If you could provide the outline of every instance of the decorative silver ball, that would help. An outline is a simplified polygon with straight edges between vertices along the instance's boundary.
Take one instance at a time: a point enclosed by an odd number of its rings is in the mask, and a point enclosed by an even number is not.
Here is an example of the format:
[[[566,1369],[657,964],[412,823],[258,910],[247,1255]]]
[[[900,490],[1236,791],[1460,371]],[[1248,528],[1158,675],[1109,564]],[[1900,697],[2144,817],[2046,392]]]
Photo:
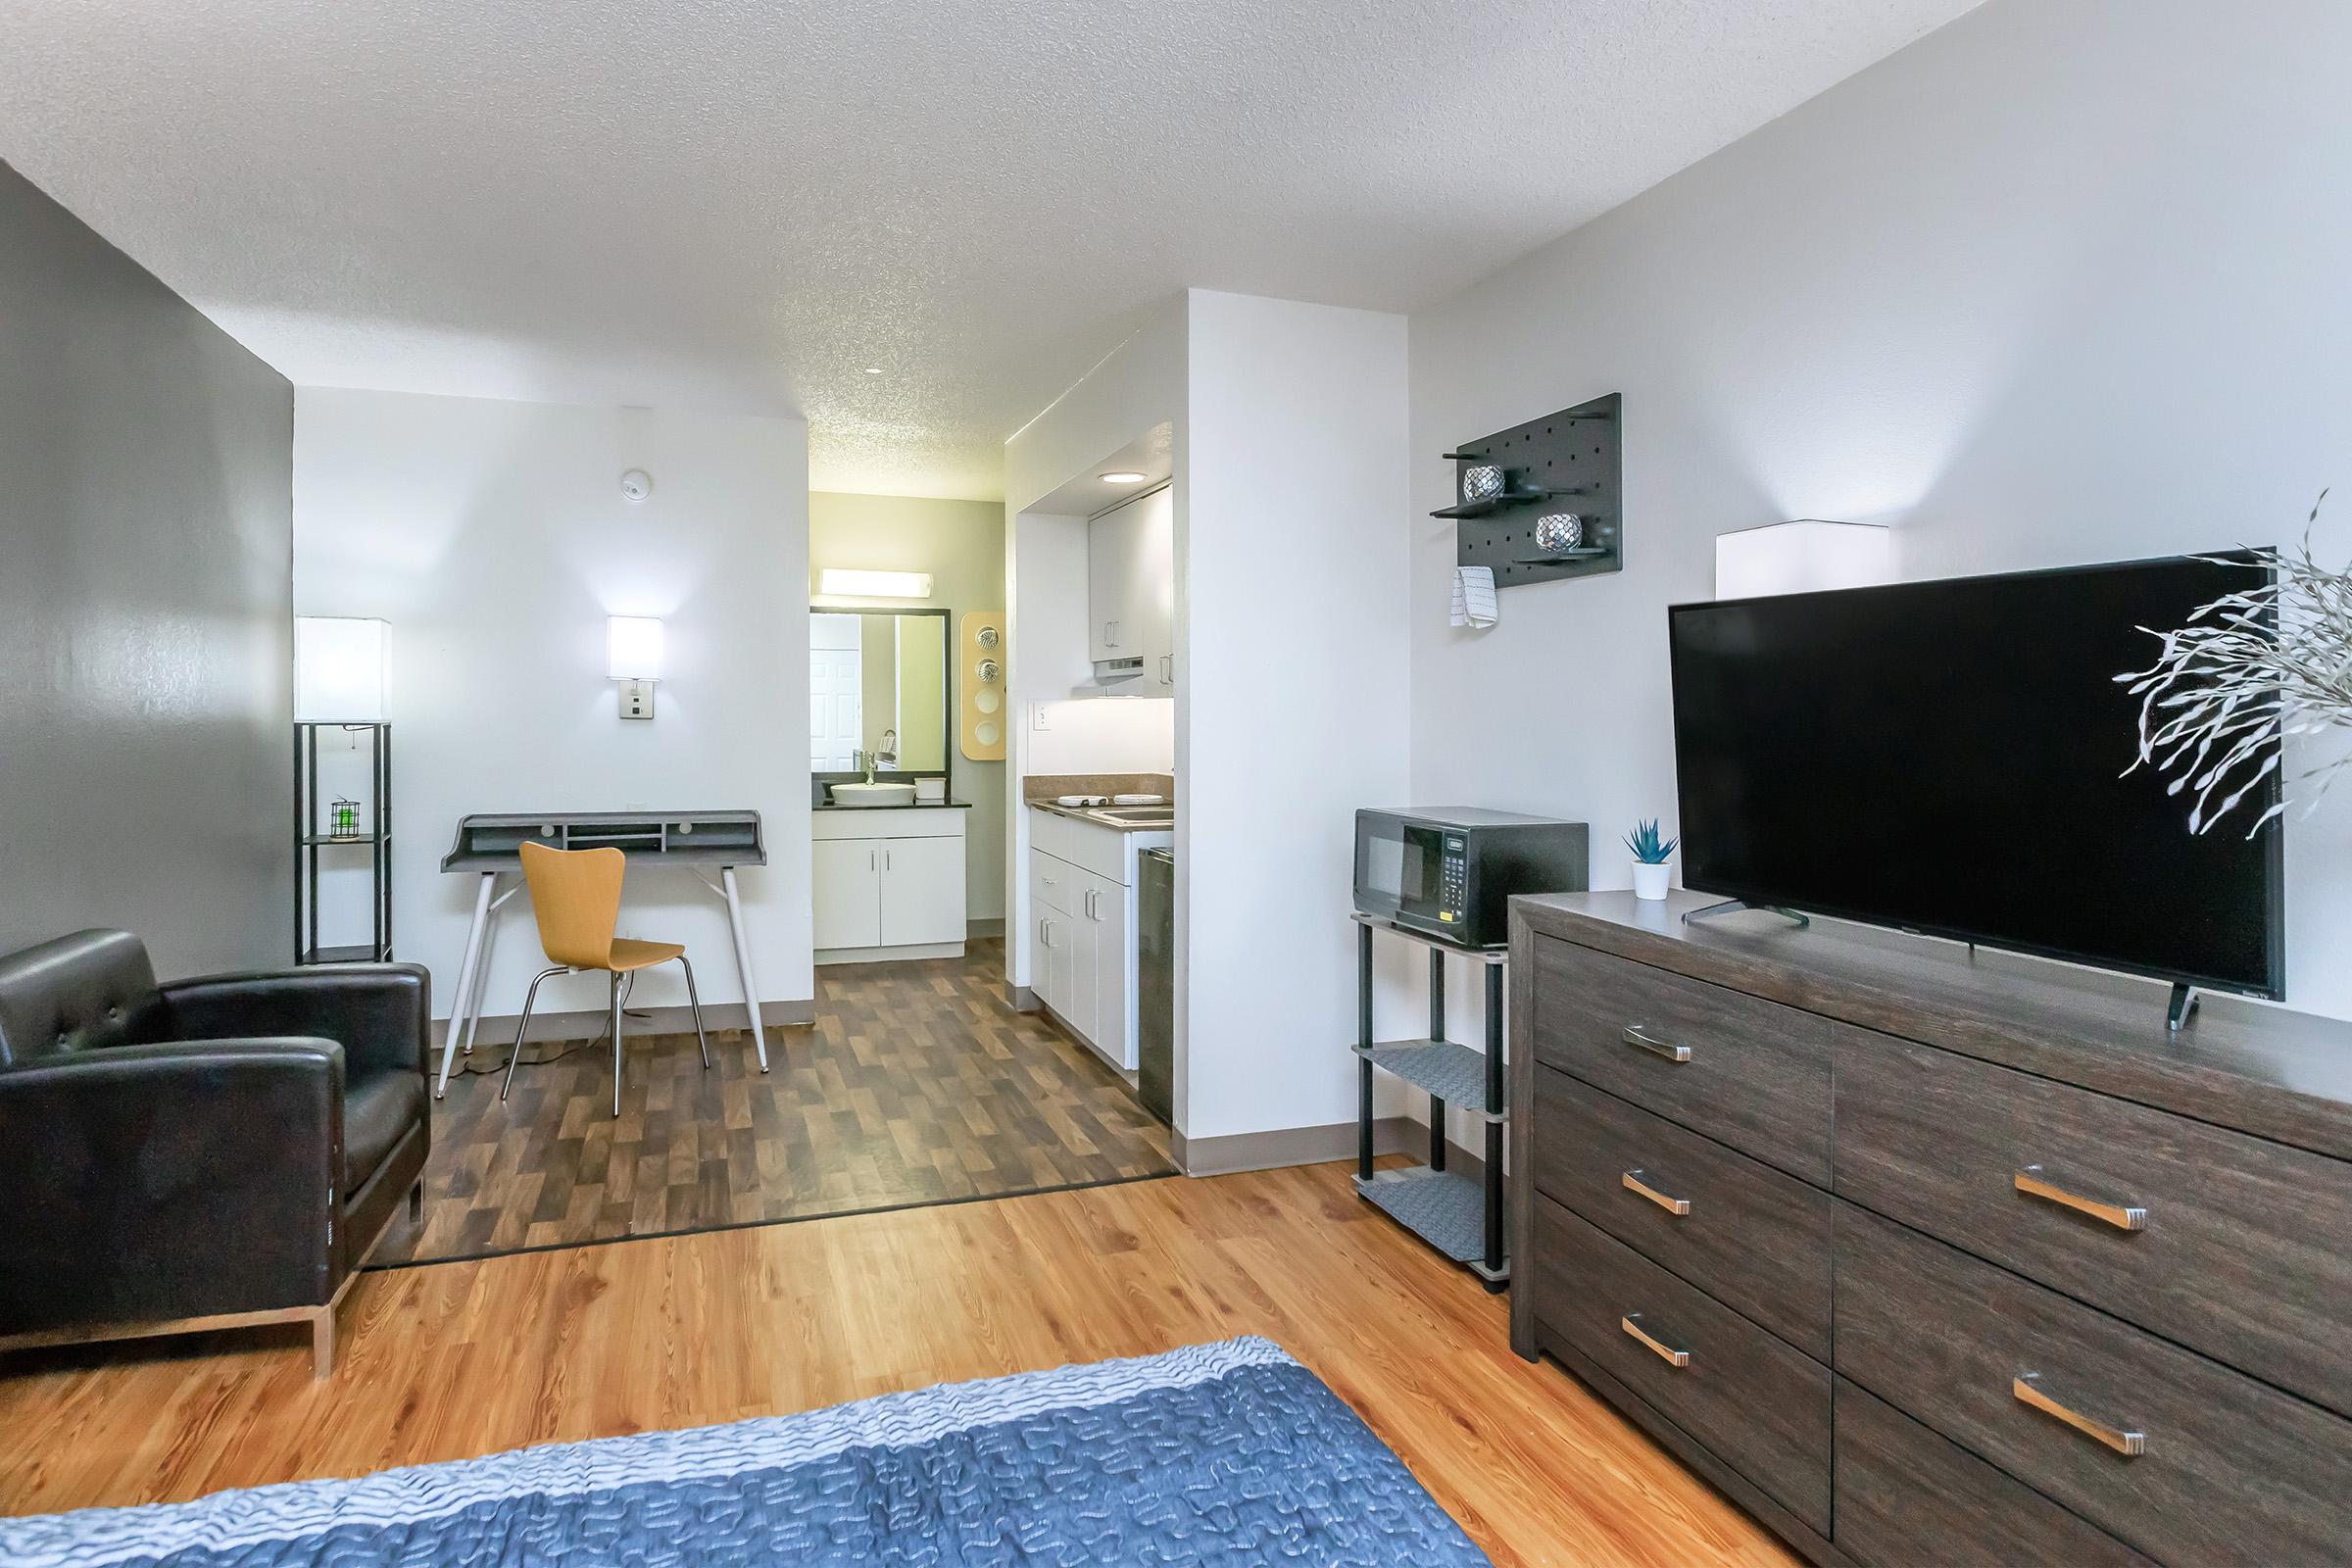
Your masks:
[[[1546,555],[1563,555],[1580,547],[1583,536],[1583,520],[1579,514],[1562,513],[1541,516],[1535,524],[1535,540],[1539,550]]]
[[[1467,467],[1461,472],[1460,485],[1461,500],[1465,503],[1475,503],[1492,499],[1501,494],[1504,488],[1504,473],[1500,466],[1481,465]]]

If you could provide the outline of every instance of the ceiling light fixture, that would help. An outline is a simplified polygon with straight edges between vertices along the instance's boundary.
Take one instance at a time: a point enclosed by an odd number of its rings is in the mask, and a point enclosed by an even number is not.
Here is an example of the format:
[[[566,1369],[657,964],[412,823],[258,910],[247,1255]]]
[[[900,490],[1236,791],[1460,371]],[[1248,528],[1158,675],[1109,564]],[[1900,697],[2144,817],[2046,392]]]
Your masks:
[[[869,367],[865,368],[865,373],[872,375],[878,375],[882,373],[882,368],[879,367]]]
[[[1119,485],[1129,485],[1146,481],[1150,476],[1143,472],[1132,470],[1113,470],[1100,474],[1099,479],[1102,482]]]

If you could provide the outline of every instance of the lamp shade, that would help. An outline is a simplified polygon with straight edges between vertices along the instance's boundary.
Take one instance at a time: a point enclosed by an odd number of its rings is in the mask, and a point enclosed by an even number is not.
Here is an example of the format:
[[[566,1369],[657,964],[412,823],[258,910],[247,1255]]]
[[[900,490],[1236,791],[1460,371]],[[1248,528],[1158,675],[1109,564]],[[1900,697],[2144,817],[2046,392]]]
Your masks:
[[[298,616],[295,622],[295,717],[300,722],[378,723],[383,721],[383,672],[387,623],[376,618]]]
[[[609,676],[617,680],[660,680],[662,675],[663,648],[663,622],[656,617],[612,616],[608,619]]]
[[[1893,581],[1891,532],[1886,526],[1815,519],[1799,519],[1720,535],[1716,540],[1716,598],[1728,600],[1829,589],[1879,585]]]

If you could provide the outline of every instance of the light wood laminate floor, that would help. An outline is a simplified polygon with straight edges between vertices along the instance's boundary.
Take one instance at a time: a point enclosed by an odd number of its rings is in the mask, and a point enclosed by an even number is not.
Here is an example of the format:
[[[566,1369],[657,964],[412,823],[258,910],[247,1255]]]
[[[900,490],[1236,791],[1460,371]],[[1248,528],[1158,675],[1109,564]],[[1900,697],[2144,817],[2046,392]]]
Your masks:
[[[1191,1180],[1187,1178],[368,1273],[345,1303],[345,1356],[332,1379],[314,1382],[302,1335],[266,1329],[186,1341],[0,1355],[0,1511],[17,1513],[191,1497],[215,1490],[470,1456],[513,1446],[769,1415],[930,1384],[1148,1352],[1248,1333],[1275,1339],[1352,1405],[1500,1565],[1784,1565],[1793,1560],[1754,1524],[1551,1364],[1521,1363],[1508,1348],[1504,1304],[1353,1196],[1343,1165]]]

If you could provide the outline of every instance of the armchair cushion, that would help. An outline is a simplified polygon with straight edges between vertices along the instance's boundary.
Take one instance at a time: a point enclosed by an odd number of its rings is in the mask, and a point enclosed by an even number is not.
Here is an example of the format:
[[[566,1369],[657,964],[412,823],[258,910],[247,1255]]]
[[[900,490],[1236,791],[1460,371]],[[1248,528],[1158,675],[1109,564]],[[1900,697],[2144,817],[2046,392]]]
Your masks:
[[[413,1127],[425,1120],[427,1114],[425,1078],[405,1070],[359,1071],[347,1080],[344,1104],[343,1193],[356,1195]]]
[[[0,957],[0,1068],[61,1054],[163,1039],[164,1007],[146,951],[137,938],[123,931],[85,930]]]
[[[429,1006],[427,971],[416,964],[367,964],[221,975],[168,982],[160,990],[169,1037],[186,1039],[262,1035],[315,1035],[339,1041],[344,1047],[353,1082],[375,1069],[400,1069],[425,1076],[429,1071]]]

